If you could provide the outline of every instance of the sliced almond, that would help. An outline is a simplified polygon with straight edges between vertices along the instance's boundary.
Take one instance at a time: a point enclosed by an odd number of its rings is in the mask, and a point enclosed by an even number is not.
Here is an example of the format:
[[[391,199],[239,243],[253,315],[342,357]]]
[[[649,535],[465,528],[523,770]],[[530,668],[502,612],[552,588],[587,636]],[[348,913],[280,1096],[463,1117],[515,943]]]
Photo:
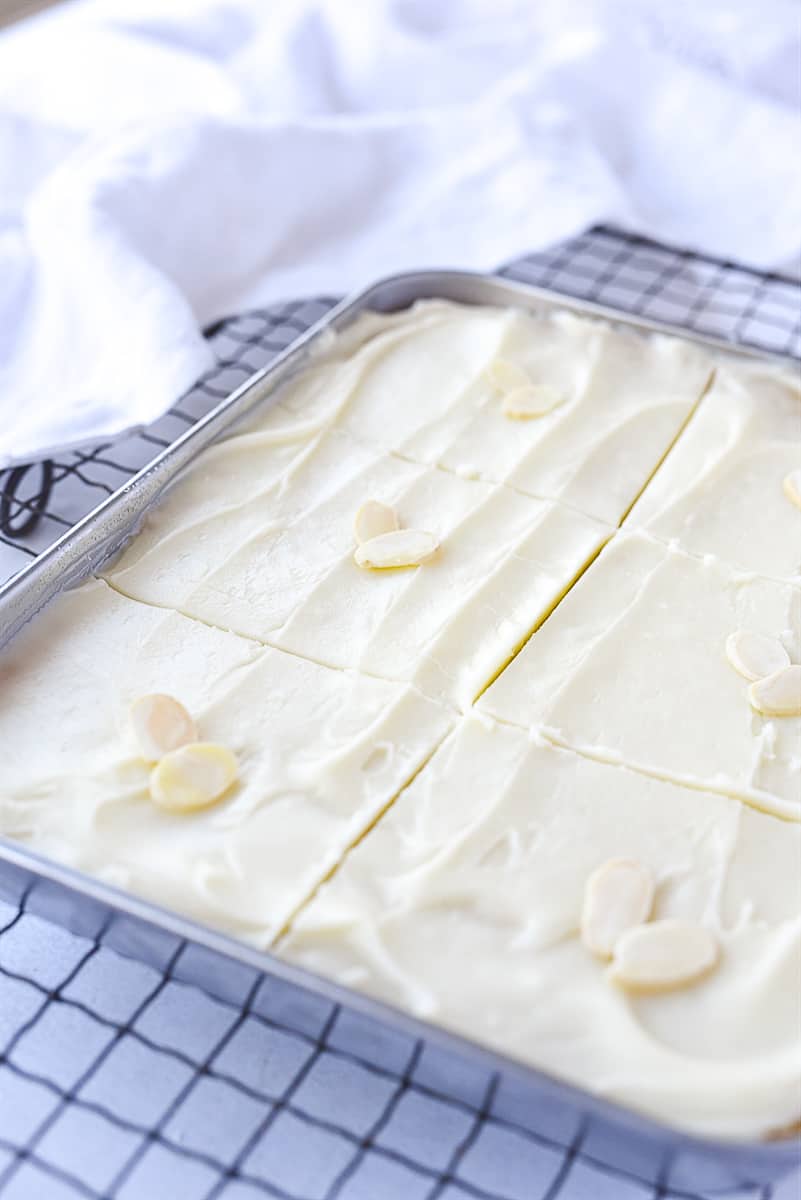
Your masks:
[[[727,638],[725,650],[728,661],[737,672],[749,681],[759,680],[789,665],[791,661],[786,650],[779,640],[770,636],[738,629]]]
[[[239,772],[236,756],[226,747],[211,743],[194,743],[179,748],[165,755],[150,774],[150,792],[154,803],[160,807],[173,812],[188,812],[208,807],[220,799],[235,781]]]
[[[637,992],[655,992],[666,991],[693,983],[712,969],[718,960],[719,950],[716,938],[703,926],[686,920],[666,919],[634,927],[623,934],[616,944],[609,977],[623,988]]]
[[[508,359],[497,358],[490,363],[485,372],[486,377],[494,389],[501,393],[509,392],[529,385],[531,381],[529,376],[525,369]]]
[[[358,509],[354,521],[354,533],[357,543],[361,544],[383,534],[397,530],[399,526],[398,515],[392,507],[376,500],[368,500]]]
[[[564,402],[565,396],[549,385],[541,384],[536,385],[531,384],[508,391],[503,397],[502,408],[504,415],[513,419],[530,419],[543,416]]]
[[[783,480],[783,491],[788,500],[797,507],[801,509],[801,468],[797,468],[789,473]]]
[[[148,761],[154,762],[170,751],[197,740],[197,732],[194,720],[182,704],[170,695],[157,693],[139,697],[131,707],[131,719],[135,735],[143,758]]]
[[[581,923],[581,935],[586,948],[601,958],[610,958],[619,938],[627,930],[646,921],[650,915],[654,896],[654,885],[649,870],[637,861],[625,859],[611,859],[600,866],[588,879],[585,887]]]
[[[801,716],[801,665],[789,665],[751,684],[749,691],[749,697],[752,707],[764,715],[779,717]]]
[[[381,569],[418,566],[427,560],[437,551],[439,544],[435,536],[427,531],[412,529],[403,529],[386,533],[373,538],[357,547],[354,557],[357,565],[363,568]]]

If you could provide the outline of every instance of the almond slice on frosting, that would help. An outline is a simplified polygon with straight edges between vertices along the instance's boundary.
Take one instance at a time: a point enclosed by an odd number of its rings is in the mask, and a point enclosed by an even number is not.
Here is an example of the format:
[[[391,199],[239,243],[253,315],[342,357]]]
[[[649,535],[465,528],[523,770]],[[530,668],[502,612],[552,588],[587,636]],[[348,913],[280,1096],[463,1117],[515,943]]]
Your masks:
[[[507,359],[497,358],[490,363],[485,372],[486,377],[495,390],[504,393],[528,386],[531,382],[529,375],[524,368]]]
[[[437,538],[430,532],[414,529],[401,529],[379,535],[359,545],[355,551],[354,560],[361,568],[378,569],[398,568],[418,566],[427,560],[437,551],[439,544]]]
[[[751,706],[763,715],[781,717],[801,716],[801,665],[789,665],[751,684],[748,692]]]
[[[636,992],[661,992],[691,984],[710,971],[718,961],[719,949],[716,939],[704,926],[687,920],[666,919],[634,927],[623,934],[616,944],[613,962],[609,969],[609,977],[624,989]]]
[[[354,519],[354,533],[357,543],[362,544],[377,536],[397,530],[400,526],[397,514],[392,507],[379,501],[369,499],[359,508]]]
[[[581,923],[582,941],[591,952],[602,958],[610,958],[617,942],[625,931],[648,920],[653,905],[654,891],[653,879],[647,868],[637,861],[619,858],[609,860],[601,865],[588,879],[585,887]]]
[[[157,762],[164,754],[197,740],[197,732],[194,720],[183,705],[175,698],[167,694],[156,693],[139,697],[131,706],[131,719],[135,735],[143,758],[148,761]]]
[[[195,743],[178,748],[164,756],[150,774],[150,791],[153,802],[159,807],[172,812],[189,812],[205,808],[219,800],[235,781],[238,775],[238,764],[235,755],[226,747],[212,743]]]
[[[801,510],[801,468],[797,468],[789,473],[783,480],[783,491],[788,500]]]
[[[537,418],[545,415],[563,403],[565,399],[564,395],[548,384],[530,384],[504,393],[502,404],[502,412],[508,417],[521,420]]]
[[[737,672],[749,681],[759,680],[789,665],[790,659],[786,649],[777,638],[744,630],[737,630],[727,638],[725,650],[728,661]]]

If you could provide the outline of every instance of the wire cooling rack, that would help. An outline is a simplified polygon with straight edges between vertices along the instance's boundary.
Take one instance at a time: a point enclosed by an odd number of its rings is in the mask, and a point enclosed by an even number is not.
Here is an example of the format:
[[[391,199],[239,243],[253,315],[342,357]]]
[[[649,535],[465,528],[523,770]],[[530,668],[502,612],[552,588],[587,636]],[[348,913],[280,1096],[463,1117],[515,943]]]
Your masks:
[[[323,1000],[231,965],[224,1002],[187,984],[187,961],[198,949],[182,941],[167,948],[160,970],[114,952],[102,935],[88,940],[66,932],[29,911],[24,898],[19,905],[0,904],[0,1197],[4,1200],[347,1200],[696,1200],[707,1192],[643,1183],[635,1161],[626,1172],[604,1166],[584,1128],[560,1129],[558,1111],[538,1112],[521,1123],[518,1108],[495,1076]],[[801,291],[796,283],[605,230],[595,230],[550,251],[510,264],[501,274],[769,350],[801,355]],[[0,475],[0,580],[14,573],[327,310],[334,301],[326,297],[236,317],[208,332],[218,364],[157,424],[123,439]],[[798,1177],[781,1187],[728,1192],[728,1200],[797,1200],[801,1187]]]

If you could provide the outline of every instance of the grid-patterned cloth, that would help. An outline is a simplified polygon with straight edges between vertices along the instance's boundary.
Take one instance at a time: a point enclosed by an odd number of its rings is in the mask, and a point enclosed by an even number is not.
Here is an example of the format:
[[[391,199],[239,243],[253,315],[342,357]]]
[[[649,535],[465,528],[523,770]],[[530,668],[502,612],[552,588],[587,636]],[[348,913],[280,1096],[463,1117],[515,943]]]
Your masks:
[[[695,1200],[699,1191],[642,1184],[635,1165],[626,1172],[603,1166],[585,1129],[566,1129],[559,1107],[538,1111],[523,1125],[514,1098],[489,1072],[313,996],[232,965],[224,1003],[183,982],[193,947],[182,942],[171,947],[160,970],[119,955],[102,941],[71,935],[19,906],[0,903],[0,1197],[4,1200],[261,1200],[674,1200]],[[504,274],[771,350],[801,353],[801,297],[797,284],[604,231],[597,231],[513,265]],[[333,301],[322,299],[235,318],[210,333],[219,363],[163,420],[147,431],[39,466],[0,475],[0,579],[43,548],[325,311]],[[801,1176],[780,1187],[726,1193],[732,1200],[799,1200]]]

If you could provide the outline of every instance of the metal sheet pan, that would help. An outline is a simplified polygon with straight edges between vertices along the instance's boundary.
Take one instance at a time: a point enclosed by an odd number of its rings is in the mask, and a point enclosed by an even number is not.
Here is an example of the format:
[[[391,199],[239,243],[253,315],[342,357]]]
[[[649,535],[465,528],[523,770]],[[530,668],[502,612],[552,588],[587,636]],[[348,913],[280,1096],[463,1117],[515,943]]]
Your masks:
[[[673,1189],[710,1190],[761,1184],[778,1178],[801,1162],[798,1138],[756,1143],[718,1142],[684,1134],[541,1073],[363,995],[348,990],[229,937],[48,860],[22,846],[0,839],[0,894],[33,912],[160,968],[183,946],[181,976],[222,999],[237,1001],[243,971],[250,978],[260,974],[291,993],[314,993],[334,1004],[402,1030],[507,1083],[513,1111],[522,1127],[536,1129],[539,1120],[552,1132],[558,1114],[556,1141],[568,1151],[579,1136],[585,1153],[636,1180]],[[0,590],[0,649],[55,596],[85,579],[118,552],[135,534],[146,512],[204,448],[259,406],[268,406],[279,384],[304,367],[313,346],[327,331],[340,331],[366,308],[386,312],[401,310],[420,298],[441,298],[469,304],[517,306],[536,312],[556,307],[607,320],[622,328],[671,334],[702,344],[723,355],[784,364],[795,360],[757,352],[657,322],[629,317],[616,310],[525,285],[472,273],[433,271],[390,277],[340,304],[186,433]]]

